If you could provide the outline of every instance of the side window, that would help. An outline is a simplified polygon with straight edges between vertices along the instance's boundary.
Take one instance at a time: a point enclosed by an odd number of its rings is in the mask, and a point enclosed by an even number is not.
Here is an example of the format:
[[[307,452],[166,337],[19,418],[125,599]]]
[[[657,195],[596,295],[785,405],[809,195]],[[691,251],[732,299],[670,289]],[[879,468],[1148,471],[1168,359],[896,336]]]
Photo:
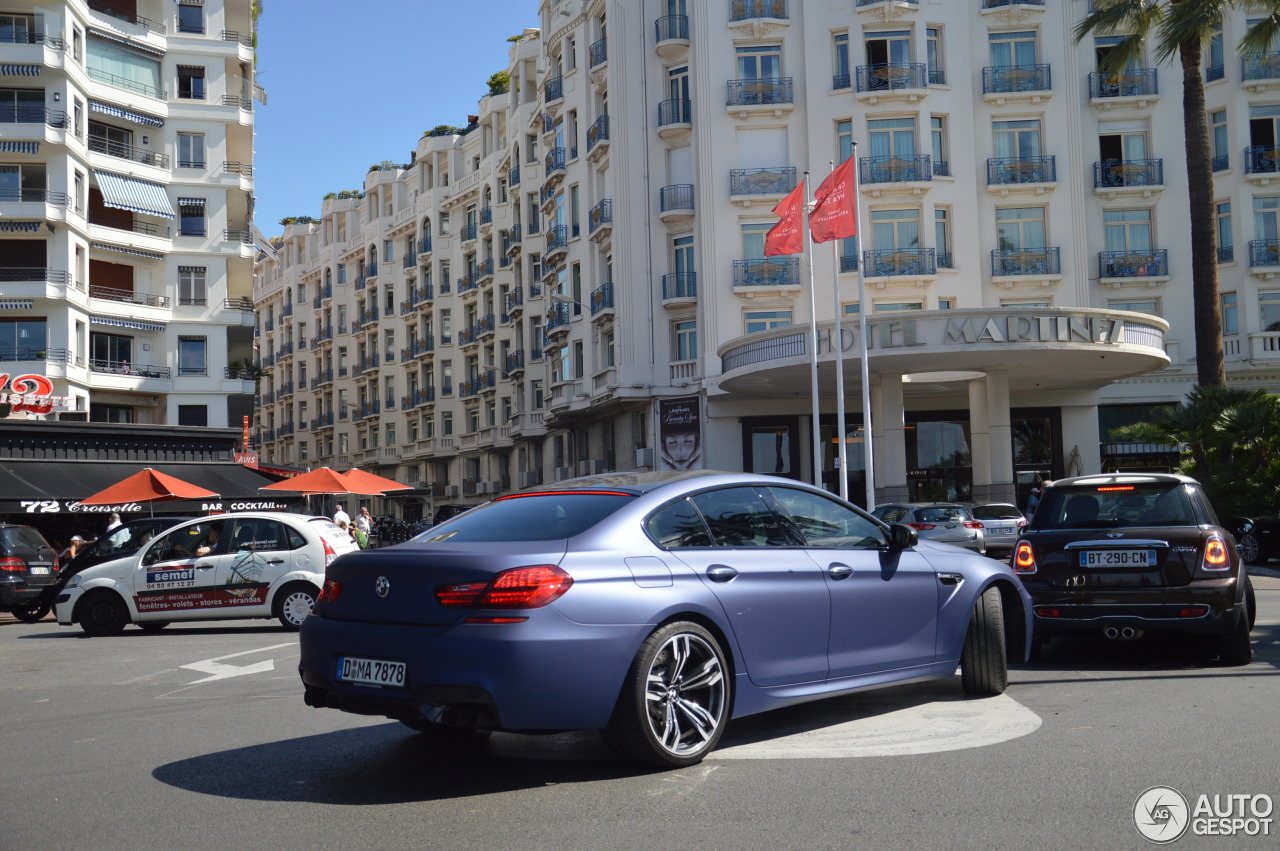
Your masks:
[[[729,547],[784,547],[801,545],[788,530],[791,523],[773,512],[753,487],[739,487],[707,492],[695,495],[690,498],[706,520],[716,546]]]
[[[680,500],[660,510],[650,517],[646,525],[649,536],[661,547],[665,549],[708,547],[712,546],[711,538],[699,513],[688,500]]]
[[[287,539],[283,525],[279,521],[262,518],[242,518],[236,520],[235,527],[231,540],[230,551],[235,552],[248,550],[253,552],[282,550],[287,548]]]
[[[784,487],[771,487],[767,490],[774,496],[787,512],[796,526],[804,536],[808,546],[820,548],[873,548],[883,546],[885,542],[878,525],[844,505],[815,493]]]
[[[224,520],[216,520],[197,523],[178,528],[160,538],[158,542],[145,552],[141,563],[148,565],[161,561],[167,561],[194,558],[200,550],[208,548],[203,554],[218,550]]]
[[[906,508],[899,506],[891,506],[879,510],[874,514],[880,519],[887,523],[891,523],[902,522],[909,512]]]

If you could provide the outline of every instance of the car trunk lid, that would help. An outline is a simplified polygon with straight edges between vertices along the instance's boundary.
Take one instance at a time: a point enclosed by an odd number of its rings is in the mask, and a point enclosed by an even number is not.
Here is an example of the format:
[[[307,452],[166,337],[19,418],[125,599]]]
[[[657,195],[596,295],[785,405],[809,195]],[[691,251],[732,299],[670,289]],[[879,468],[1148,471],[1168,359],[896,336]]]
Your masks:
[[[1202,554],[1206,535],[1168,537],[1169,530],[1155,527],[1131,527],[1133,528],[1034,532],[1024,535],[1034,548],[1039,581],[1069,589],[1103,588],[1112,586],[1161,588],[1186,586],[1191,581]]]

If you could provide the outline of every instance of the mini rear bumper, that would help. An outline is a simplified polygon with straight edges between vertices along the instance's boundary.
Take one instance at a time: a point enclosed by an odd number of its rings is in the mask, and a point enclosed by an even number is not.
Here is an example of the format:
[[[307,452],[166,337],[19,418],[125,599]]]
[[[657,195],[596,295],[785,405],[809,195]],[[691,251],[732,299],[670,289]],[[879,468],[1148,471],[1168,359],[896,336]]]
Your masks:
[[[1234,577],[1196,581],[1185,587],[1158,589],[1092,589],[1075,592],[1029,581],[1033,577],[1024,577],[1024,584],[1032,597],[1035,632],[1041,636],[1102,631],[1109,627],[1199,635],[1225,634],[1235,625],[1239,609],[1236,599],[1237,585]]]

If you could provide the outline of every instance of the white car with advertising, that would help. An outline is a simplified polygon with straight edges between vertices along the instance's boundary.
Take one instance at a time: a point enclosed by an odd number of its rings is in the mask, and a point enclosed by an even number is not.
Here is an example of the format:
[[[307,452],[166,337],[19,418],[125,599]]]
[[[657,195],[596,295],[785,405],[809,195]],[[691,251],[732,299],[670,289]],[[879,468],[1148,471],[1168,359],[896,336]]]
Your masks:
[[[339,555],[359,549],[351,537],[328,519],[297,514],[257,512],[219,515],[192,520],[164,532],[130,556],[96,565],[74,576],[57,599],[55,609],[60,625],[79,624],[86,634],[97,636],[118,634],[131,622],[146,630],[161,629],[172,621],[238,618],[277,618],[286,629],[296,630],[309,613],[323,584],[325,570]]]

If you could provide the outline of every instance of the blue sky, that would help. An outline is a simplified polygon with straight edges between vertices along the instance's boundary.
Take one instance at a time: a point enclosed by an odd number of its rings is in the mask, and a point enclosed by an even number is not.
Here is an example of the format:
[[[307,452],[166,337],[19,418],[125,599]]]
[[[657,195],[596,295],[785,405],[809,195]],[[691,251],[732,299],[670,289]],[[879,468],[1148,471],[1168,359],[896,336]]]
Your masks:
[[[385,160],[406,163],[422,132],[440,124],[464,125],[468,114],[475,114],[490,74],[507,68],[508,38],[538,24],[538,0],[369,0],[355,6],[297,0],[265,0],[259,23],[258,80],[268,93],[269,103],[256,109],[255,172],[257,225],[268,237],[282,232],[278,222],[285,216],[318,215],[326,192],[361,188],[369,166]]]

